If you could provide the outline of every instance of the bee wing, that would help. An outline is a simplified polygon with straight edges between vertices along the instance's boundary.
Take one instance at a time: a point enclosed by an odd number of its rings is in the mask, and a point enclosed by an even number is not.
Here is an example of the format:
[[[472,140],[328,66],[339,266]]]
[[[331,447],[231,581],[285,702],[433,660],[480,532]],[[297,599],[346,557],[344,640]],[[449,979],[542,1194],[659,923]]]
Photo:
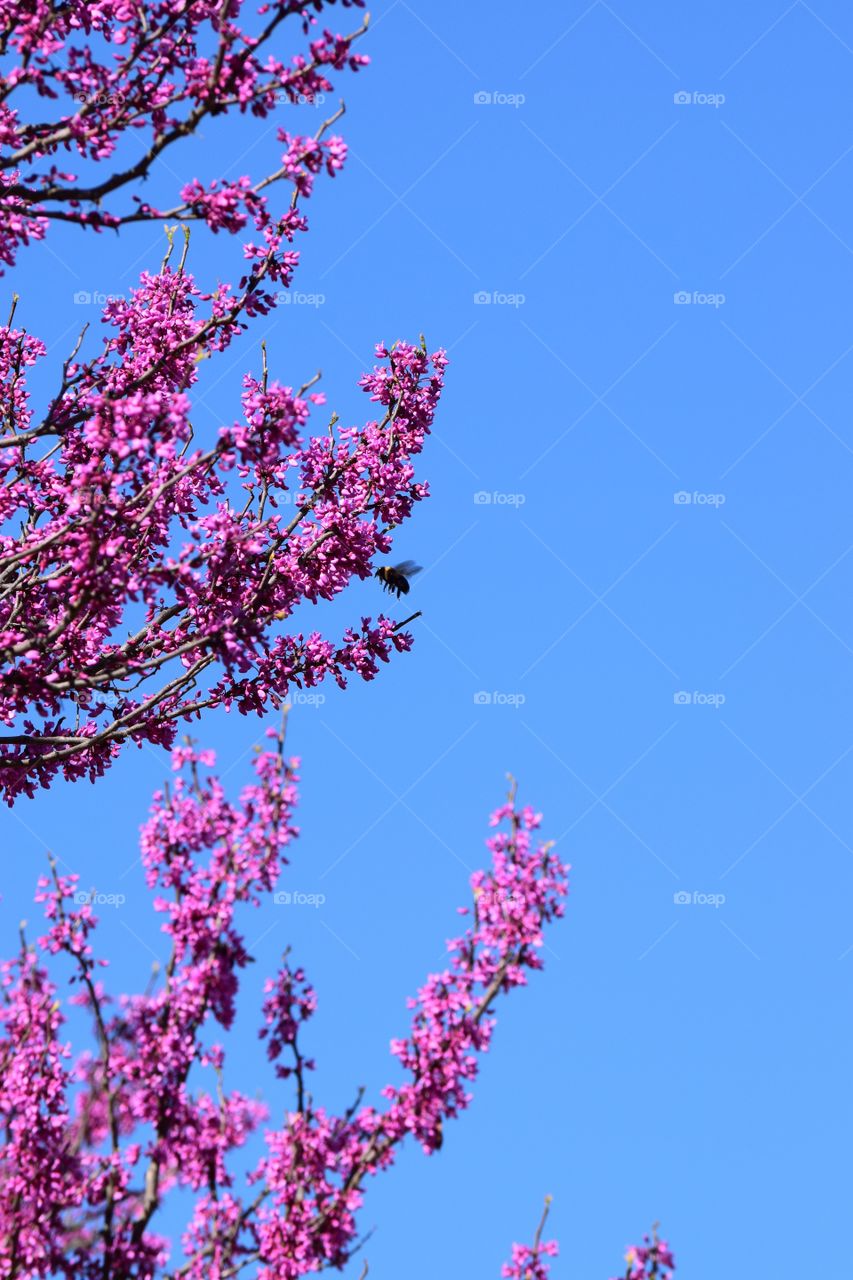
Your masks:
[[[406,577],[410,577],[421,571],[422,567],[411,560],[407,560],[393,567],[396,572],[401,573]]]

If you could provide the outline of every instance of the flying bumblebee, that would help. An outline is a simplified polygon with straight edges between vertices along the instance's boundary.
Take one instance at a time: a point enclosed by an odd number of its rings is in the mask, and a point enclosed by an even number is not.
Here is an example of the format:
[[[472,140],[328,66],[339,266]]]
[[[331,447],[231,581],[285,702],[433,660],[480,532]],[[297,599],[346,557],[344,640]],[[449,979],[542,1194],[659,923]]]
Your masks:
[[[392,593],[396,593],[398,598],[409,592],[410,588],[409,578],[420,572],[421,567],[409,559],[395,566],[382,566],[376,570],[375,576],[379,579],[384,589]]]

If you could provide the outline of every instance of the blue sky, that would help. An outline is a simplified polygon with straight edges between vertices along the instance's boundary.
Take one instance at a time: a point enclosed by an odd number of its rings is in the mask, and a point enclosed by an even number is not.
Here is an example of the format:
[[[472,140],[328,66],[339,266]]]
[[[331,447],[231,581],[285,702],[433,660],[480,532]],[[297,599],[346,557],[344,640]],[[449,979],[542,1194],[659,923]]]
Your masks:
[[[362,1082],[374,1096],[390,1071],[387,1042],[406,1027],[405,998],[440,961],[509,769],[574,868],[567,918],[550,934],[546,971],[504,1004],[471,1110],[431,1161],[414,1149],[371,1188],[363,1220],[372,1277],[495,1276],[512,1240],[530,1238],[547,1191],[562,1250],[555,1280],[613,1275],[625,1246],[658,1218],[689,1280],[762,1275],[782,1258],[787,1274],[846,1269],[851,1105],[853,634],[849,602],[853,585],[853,198],[853,11],[839,0],[683,4],[629,0],[490,6],[399,0],[374,5],[367,72],[341,80],[351,158],[341,178],[317,185],[296,289],[315,298],[282,308],[205,371],[197,417],[202,432],[237,414],[240,379],[266,336],[273,375],[296,385],[320,367],[330,403],[350,422],[367,416],[356,382],[377,341],[424,334],[450,351],[447,391],[422,470],[434,496],[400,532],[397,550],[427,566],[415,585],[416,647],[375,681],[293,709],[289,745],[303,757],[301,836],[286,887],[326,895],[322,908],[270,907],[245,925],[258,962],[247,976],[229,1079],[237,1087],[269,1080],[252,1032],[263,978],[289,941],[318,989],[316,1098],[340,1110]],[[136,860],[136,831],[166,767],[162,752],[128,753],[99,785],[59,786],[1,816],[7,868],[0,923],[9,953],[47,847],[125,906],[105,911],[101,938],[117,984],[142,985],[161,942]],[[96,241],[58,226],[15,275],[21,317],[60,361],[89,308],[74,292],[120,292],[163,255],[155,227]],[[168,158],[181,179],[273,167],[277,148],[268,122],[236,121]],[[235,790],[247,780],[259,722],[216,713],[203,726]],[[237,243],[194,232],[190,263],[202,281],[235,277]],[[338,625],[381,606],[369,582],[305,622]],[[170,191],[175,176],[162,167],[152,182]],[[315,128],[317,112],[302,108],[299,128]]]

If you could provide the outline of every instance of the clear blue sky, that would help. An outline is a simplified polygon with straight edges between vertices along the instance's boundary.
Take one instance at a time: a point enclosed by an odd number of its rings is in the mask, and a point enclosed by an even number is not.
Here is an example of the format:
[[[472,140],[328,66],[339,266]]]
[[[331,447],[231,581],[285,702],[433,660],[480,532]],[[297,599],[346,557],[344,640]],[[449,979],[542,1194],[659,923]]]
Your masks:
[[[342,178],[317,185],[296,288],[326,301],[283,307],[204,373],[199,430],[236,415],[240,378],[266,335],[274,375],[297,385],[320,366],[331,404],[353,421],[368,408],[354,384],[376,341],[424,334],[452,357],[436,434],[422,461],[434,495],[400,533],[398,553],[427,565],[411,600],[424,611],[413,649],[373,683],[293,711],[289,745],[303,757],[301,837],[285,887],[327,895],[322,909],[269,907],[245,926],[259,963],[248,973],[229,1080],[249,1089],[269,1079],[253,1034],[261,982],[289,941],[320,992],[311,1046],[319,1061],[315,1097],[340,1110],[361,1082],[374,1097],[389,1072],[388,1039],[406,1028],[405,998],[440,960],[509,768],[574,867],[567,918],[550,934],[546,971],[504,1004],[471,1110],[431,1161],[414,1149],[371,1187],[362,1225],[378,1227],[365,1252],[376,1278],[495,1277],[512,1239],[530,1238],[547,1191],[562,1249],[555,1280],[612,1275],[626,1245],[658,1217],[689,1280],[845,1272],[849,1266],[853,947],[853,630],[849,600],[853,591],[853,11],[840,0],[669,3],[622,0],[518,6],[399,0],[374,5],[368,72],[343,80],[351,158]],[[118,983],[141,986],[161,942],[136,860],[136,830],[165,768],[162,752],[128,753],[99,785],[60,786],[2,816],[6,886],[0,921],[8,953],[47,845],[103,891],[125,893],[125,907],[106,911],[101,937]],[[86,308],[72,301],[75,290],[119,292],[162,255],[156,228],[96,241],[58,226],[16,277],[23,320],[62,358]],[[273,167],[277,151],[269,122],[227,122],[171,164],[186,178]],[[216,714],[204,726],[235,789],[246,781],[259,722]],[[194,233],[191,263],[202,279],[233,278],[237,244]],[[340,622],[381,606],[370,582],[306,623]],[[524,300],[474,303],[477,291]],[[477,704],[478,691],[516,697]]]

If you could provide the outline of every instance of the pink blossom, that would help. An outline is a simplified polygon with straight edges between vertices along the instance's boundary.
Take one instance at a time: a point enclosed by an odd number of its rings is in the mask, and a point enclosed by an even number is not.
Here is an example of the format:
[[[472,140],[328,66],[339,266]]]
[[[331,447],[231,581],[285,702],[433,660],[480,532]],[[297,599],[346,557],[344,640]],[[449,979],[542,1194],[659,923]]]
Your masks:
[[[645,1235],[643,1245],[633,1245],[628,1248],[625,1255],[627,1268],[622,1277],[614,1277],[613,1280],[669,1280],[675,1269],[675,1261],[666,1241],[660,1240],[655,1230],[651,1236]]]
[[[173,1246],[156,1230],[157,1215],[171,1188],[184,1188],[192,1205],[182,1239],[188,1276],[225,1275],[242,1260],[255,1261],[259,1280],[300,1276],[347,1262],[356,1244],[368,1177],[390,1167],[409,1134],[430,1154],[443,1145],[444,1127],[469,1105],[479,1057],[492,1043],[495,1002],[540,967],[541,931],[563,913],[567,871],[547,843],[537,840],[538,814],[513,802],[487,843],[491,866],[471,877],[474,902],[470,928],[450,942],[447,968],[430,976],[411,1005],[410,1033],[391,1044],[405,1078],[380,1090],[381,1108],[357,1099],[339,1115],[315,1102],[305,1083],[313,1064],[303,1042],[318,1000],[302,969],[285,960],[266,985],[260,1034],[278,1079],[293,1093],[284,1123],[269,1128],[267,1105],[226,1088],[227,1056],[222,1037],[233,1025],[241,973],[250,959],[239,921],[240,910],[269,900],[288,862],[293,837],[297,761],[286,761],[280,734],[255,760],[255,780],[234,804],[213,771],[213,754],[188,744],[175,750],[173,776],[155,798],[141,835],[142,862],[171,955],[161,978],[143,993],[116,996],[109,991],[96,949],[98,922],[88,901],[80,902],[75,875],[42,876],[36,893],[46,919],[45,934],[2,968],[6,999],[0,1015],[0,1059],[5,1065],[0,1086],[0,1264],[31,1276],[156,1277],[168,1266]],[[62,1041],[62,981],[69,987],[68,1000],[91,1015],[93,1039],[79,1047]],[[247,1180],[234,1172],[233,1154],[266,1124],[266,1151]],[[47,976],[46,962],[57,968],[57,982]]]
[[[382,418],[314,438],[302,436],[316,395],[246,376],[243,421],[222,427],[212,448],[190,450],[190,406],[185,390],[197,377],[192,351],[200,333],[206,342],[228,342],[230,321],[195,315],[203,300],[189,275],[166,266],[158,276],[145,276],[130,300],[109,303],[106,319],[114,330],[94,364],[78,368],[46,425],[31,427],[25,370],[45,353],[40,343],[11,328],[0,329],[0,369],[31,445],[62,427],[58,448],[39,463],[19,449],[0,449],[0,510],[11,531],[0,535],[0,571],[15,587],[0,600],[0,725],[0,785],[8,801],[55,778],[98,777],[128,742],[173,745],[178,726],[217,704],[254,714],[281,707],[291,689],[316,686],[329,676],[344,688],[351,673],[370,681],[393,653],[407,650],[412,639],[392,618],[364,616],[337,638],[286,630],[287,621],[300,604],[333,599],[355,579],[367,579],[391,544],[389,528],[405,521],[428,490],[414,478],[413,462],[430,430],[445,366],[445,356],[401,343],[381,351],[383,362],[361,380],[363,388],[385,407]],[[228,472],[236,472],[240,503],[227,495]]]
[[[76,0],[59,11],[39,1],[25,9],[0,0],[10,57],[0,115],[0,257],[10,265],[28,240],[44,236],[56,218],[96,232],[146,221],[197,222],[244,241],[235,261],[239,281],[206,288],[191,274],[188,239],[178,253],[172,226],[168,254],[158,270],[143,272],[131,294],[105,304],[101,342],[81,339],[59,372],[53,397],[38,421],[32,411],[27,376],[47,359],[44,345],[9,321],[0,327],[0,372],[5,406],[0,438],[0,784],[8,804],[55,779],[99,778],[126,745],[174,745],[179,726],[217,705],[254,715],[282,707],[290,691],[332,679],[343,687],[352,674],[368,680],[412,639],[398,620],[364,615],[336,634],[296,631],[288,621],[300,605],[331,600],[355,579],[367,579],[391,545],[391,528],[404,522],[428,490],[413,472],[441,394],[445,355],[401,342],[380,349],[380,364],[360,382],[382,412],[366,423],[309,431],[309,415],[324,403],[312,377],[298,390],[268,378],[266,366],[245,375],[242,415],[206,443],[193,439],[191,393],[206,371],[202,362],[225,351],[256,317],[270,313],[291,283],[307,221],[304,207],[321,175],[334,178],[346,161],[346,143],[332,128],[344,111],[337,110],[310,136],[280,126],[270,132],[276,154],[263,175],[197,175],[182,184],[171,209],[155,209],[134,192],[162,152],[230,111],[264,117],[332,91],[332,74],[361,69],[368,59],[353,49],[366,24],[344,36],[318,24],[335,0],[274,0],[261,6],[260,30],[245,31],[244,0],[159,0],[152,8],[117,0]],[[138,135],[142,158],[123,169],[117,144],[130,129]],[[283,32],[295,28],[305,47],[284,61],[279,55]],[[83,161],[86,178],[56,163],[60,152]],[[38,95],[38,124],[24,108]],[[340,0],[339,10],[362,7],[362,0]]]

